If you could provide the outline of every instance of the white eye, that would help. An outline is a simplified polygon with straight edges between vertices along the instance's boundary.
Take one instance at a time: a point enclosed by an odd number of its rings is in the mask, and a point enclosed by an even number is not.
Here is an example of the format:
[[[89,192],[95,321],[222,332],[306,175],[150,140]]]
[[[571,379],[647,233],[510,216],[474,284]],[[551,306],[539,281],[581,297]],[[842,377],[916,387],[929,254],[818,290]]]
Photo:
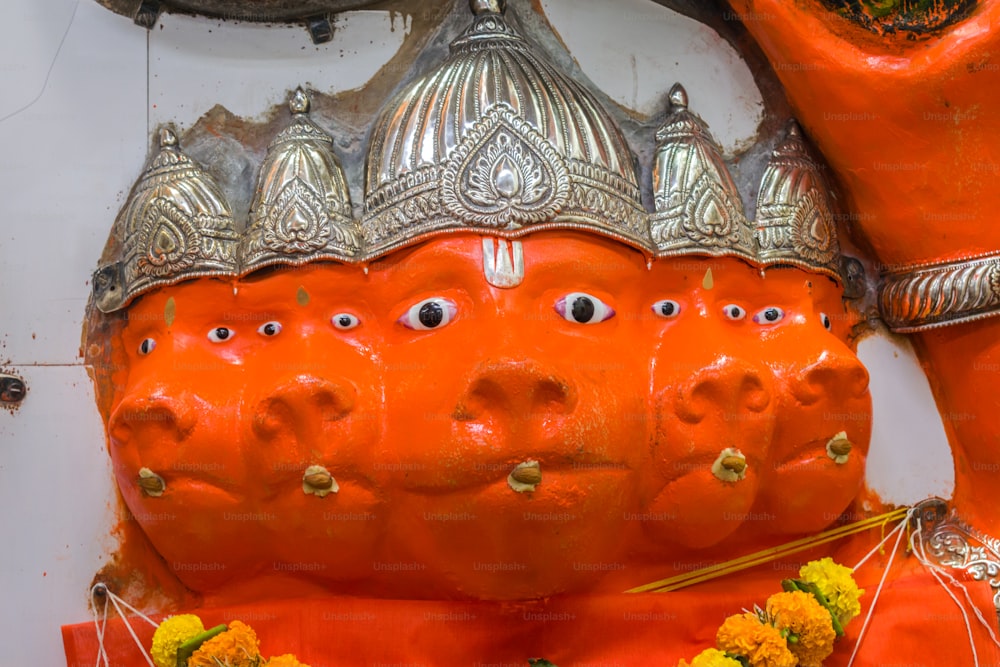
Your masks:
[[[832,325],[830,317],[825,313],[820,313],[821,321],[825,329],[830,330],[832,329]]]
[[[744,308],[735,304],[727,304],[723,310],[726,317],[731,320],[741,320],[745,318],[746,312]]]
[[[234,331],[226,327],[218,327],[211,330],[208,334],[208,339],[214,343],[222,343],[231,340],[235,335]]]
[[[775,307],[767,307],[757,312],[752,318],[754,322],[764,325],[776,324],[782,320],[784,316],[784,312],[781,308]]]
[[[337,313],[331,317],[331,322],[335,328],[342,330],[348,330],[359,326],[360,322],[358,317],[349,313]]]
[[[680,304],[674,300],[666,299],[664,300],[660,300],[653,304],[652,309],[658,315],[665,318],[672,318],[677,316],[680,312]]]
[[[553,307],[567,321],[583,324],[594,324],[602,322],[614,316],[615,312],[612,308],[596,297],[585,293],[570,293],[558,300]]]
[[[442,297],[433,297],[424,300],[412,306],[400,317],[399,322],[408,328],[416,330],[430,330],[440,328],[448,324],[457,315],[457,307],[455,303]]]
[[[281,323],[276,321],[270,321],[260,326],[257,330],[258,333],[263,336],[268,337],[276,336],[282,329]]]
[[[138,353],[144,356],[149,354],[155,349],[156,345],[156,341],[152,338],[145,338],[140,344],[138,348]]]

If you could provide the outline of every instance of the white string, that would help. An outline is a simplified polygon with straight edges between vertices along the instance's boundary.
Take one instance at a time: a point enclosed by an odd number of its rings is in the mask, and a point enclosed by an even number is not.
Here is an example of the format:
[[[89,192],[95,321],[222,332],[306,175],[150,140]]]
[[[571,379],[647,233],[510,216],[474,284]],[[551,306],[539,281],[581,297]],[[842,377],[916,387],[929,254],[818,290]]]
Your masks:
[[[141,652],[149,667],[156,667],[131,625],[122,608],[128,608],[153,626],[158,627],[156,623],[110,591],[104,583],[94,585],[92,592],[102,591],[114,607],[126,629]],[[97,666],[99,667],[102,654],[106,665],[110,665],[104,646],[104,641],[106,625],[107,603],[105,601],[104,616],[105,628],[98,629],[99,651]],[[96,609],[95,611],[95,625],[96,623]]]
[[[96,667],[101,667],[102,659],[105,667],[110,667],[110,662],[105,649],[104,640],[107,617],[107,598],[104,598],[103,620],[99,621],[97,607],[93,608],[95,631],[98,641],[98,653],[96,659]],[[99,589],[107,592],[106,587],[102,584],[97,584],[91,590],[92,596],[96,594]]]
[[[941,578],[947,578],[950,583],[961,590],[968,604],[968,608],[972,609],[978,621],[987,631],[991,639],[996,646],[1000,647],[998,640],[990,624],[982,615],[978,607],[972,599],[966,587],[948,571],[933,562],[926,554],[922,530],[922,524],[918,523],[917,529],[912,537],[912,541],[914,548],[914,553],[919,561],[926,567],[958,606],[963,616],[974,658],[976,659],[976,648],[966,608],[961,603]]]
[[[108,591],[110,597],[144,620],[155,628],[159,627],[159,624],[152,620],[136,608],[131,605],[123,599]]]
[[[852,572],[858,569],[872,556],[881,549],[886,542],[889,541],[896,532],[902,530],[909,520],[914,510],[911,508],[896,527],[891,531],[870,551],[852,568]]]
[[[860,631],[850,658],[847,667],[852,666],[862,643],[865,634],[867,630],[877,603],[901,542],[904,533],[901,528],[913,513],[916,510],[912,507],[895,532],[899,532],[893,547],[892,551],[881,578],[873,598],[864,622]],[[887,540],[888,540],[892,533],[882,541],[879,546]]]

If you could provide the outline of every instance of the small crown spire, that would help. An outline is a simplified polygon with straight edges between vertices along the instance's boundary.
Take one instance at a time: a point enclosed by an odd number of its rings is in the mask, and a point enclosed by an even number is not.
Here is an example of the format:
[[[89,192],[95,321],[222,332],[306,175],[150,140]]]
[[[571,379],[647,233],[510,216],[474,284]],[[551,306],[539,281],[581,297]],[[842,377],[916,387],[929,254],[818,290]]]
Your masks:
[[[309,113],[310,108],[310,102],[309,98],[301,86],[296,88],[289,101],[289,109],[293,115]]]
[[[190,278],[235,276],[237,235],[230,207],[215,180],[180,149],[175,131],[167,126],[158,131],[160,150],[136,183],[113,228],[112,235],[122,241],[120,259],[97,270],[93,282],[95,303],[102,312],[113,312],[126,306],[135,298],[155,288],[177,283]]]
[[[159,145],[161,149],[168,148],[176,148],[178,145],[178,140],[176,134],[173,129],[167,126],[165,126],[159,129]]]
[[[238,252],[241,275],[275,264],[299,265],[316,260],[357,261],[361,253],[360,229],[353,219],[348,187],[340,164],[333,150],[333,140],[308,117],[310,100],[300,86],[290,97],[291,123],[272,140],[259,172],[257,187],[251,206],[249,224],[241,238]]]
[[[733,255],[754,263],[756,254],[752,228],[745,217],[739,193],[721,156],[721,152],[703,120],[688,110],[688,96],[683,86],[677,82],[669,91],[670,113],[665,124],[655,135],[658,143],[654,161],[653,180],[655,211],[650,217],[650,229],[657,256],[700,255],[722,256]]]
[[[470,8],[475,16],[480,16],[488,14],[495,14],[500,15],[504,14],[506,7],[506,0],[470,0]]]
[[[680,110],[687,110],[688,106],[688,96],[686,90],[681,83],[678,82],[673,85],[669,92],[670,112],[675,113]]]
[[[786,126],[785,139],[775,148],[763,175],[757,200],[756,233],[760,246],[760,261],[765,266],[787,264],[798,266],[806,270],[825,274],[841,283],[840,251],[836,228],[830,208],[828,188],[821,177],[817,163],[810,157],[798,123],[792,119]]]

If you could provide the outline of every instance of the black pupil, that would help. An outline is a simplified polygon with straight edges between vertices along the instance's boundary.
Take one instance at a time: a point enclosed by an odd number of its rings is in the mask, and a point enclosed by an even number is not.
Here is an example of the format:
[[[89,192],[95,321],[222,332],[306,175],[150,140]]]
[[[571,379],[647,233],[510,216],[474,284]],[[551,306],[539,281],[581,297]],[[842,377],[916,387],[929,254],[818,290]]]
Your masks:
[[[277,329],[274,323],[267,323],[264,328],[264,333],[269,336],[273,336],[277,333]]]
[[[827,315],[823,315],[823,323],[824,327],[829,329],[831,325],[829,317]]]
[[[572,316],[574,320],[580,323],[586,323],[592,320],[595,313],[595,306],[593,302],[589,297],[581,296],[575,299],[572,305]]]
[[[350,326],[351,322],[350,316],[346,315],[341,315],[338,319],[338,324],[342,327],[346,327]]]
[[[676,307],[674,303],[670,301],[664,301],[661,306],[661,314],[665,316],[670,316],[674,314],[676,310]]]
[[[418,314],[418,318],[421,324],[428,328],[434,328],[441,324],[444,318],[444,313],[443,309],[438,303],[432,302],[428,302],[421,307]]]
[[[764,314],[765,319],[772,322],[777,320],[779,316],[777,309],[772,308],[766,310]]]
[[[141,344],[140,349],[143,354],[148,354],[151,350],[151,343],[150,339],[144,339]]]
[[[226,340],[230,335],[230,331],[224,327],[220,327],[215,330],[216,336],[219,340]]]
[[[737,306],[733,306],[730,310],[730,314],[732,318],[738,318],[741,312],[739,307]]]

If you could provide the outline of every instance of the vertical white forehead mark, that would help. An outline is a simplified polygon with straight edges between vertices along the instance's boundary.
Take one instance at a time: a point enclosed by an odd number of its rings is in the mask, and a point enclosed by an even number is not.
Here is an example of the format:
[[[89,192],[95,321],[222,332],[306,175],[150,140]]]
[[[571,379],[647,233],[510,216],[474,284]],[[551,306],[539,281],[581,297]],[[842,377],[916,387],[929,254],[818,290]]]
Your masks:
[[[483,237],[482,241],[483,249],[483,268],[484,276],[489,284],[499,288],[514,288],[524,280],[524,268],[523,247],[521,242],[516,240],[510,241],[504,239],[489,237]]]

